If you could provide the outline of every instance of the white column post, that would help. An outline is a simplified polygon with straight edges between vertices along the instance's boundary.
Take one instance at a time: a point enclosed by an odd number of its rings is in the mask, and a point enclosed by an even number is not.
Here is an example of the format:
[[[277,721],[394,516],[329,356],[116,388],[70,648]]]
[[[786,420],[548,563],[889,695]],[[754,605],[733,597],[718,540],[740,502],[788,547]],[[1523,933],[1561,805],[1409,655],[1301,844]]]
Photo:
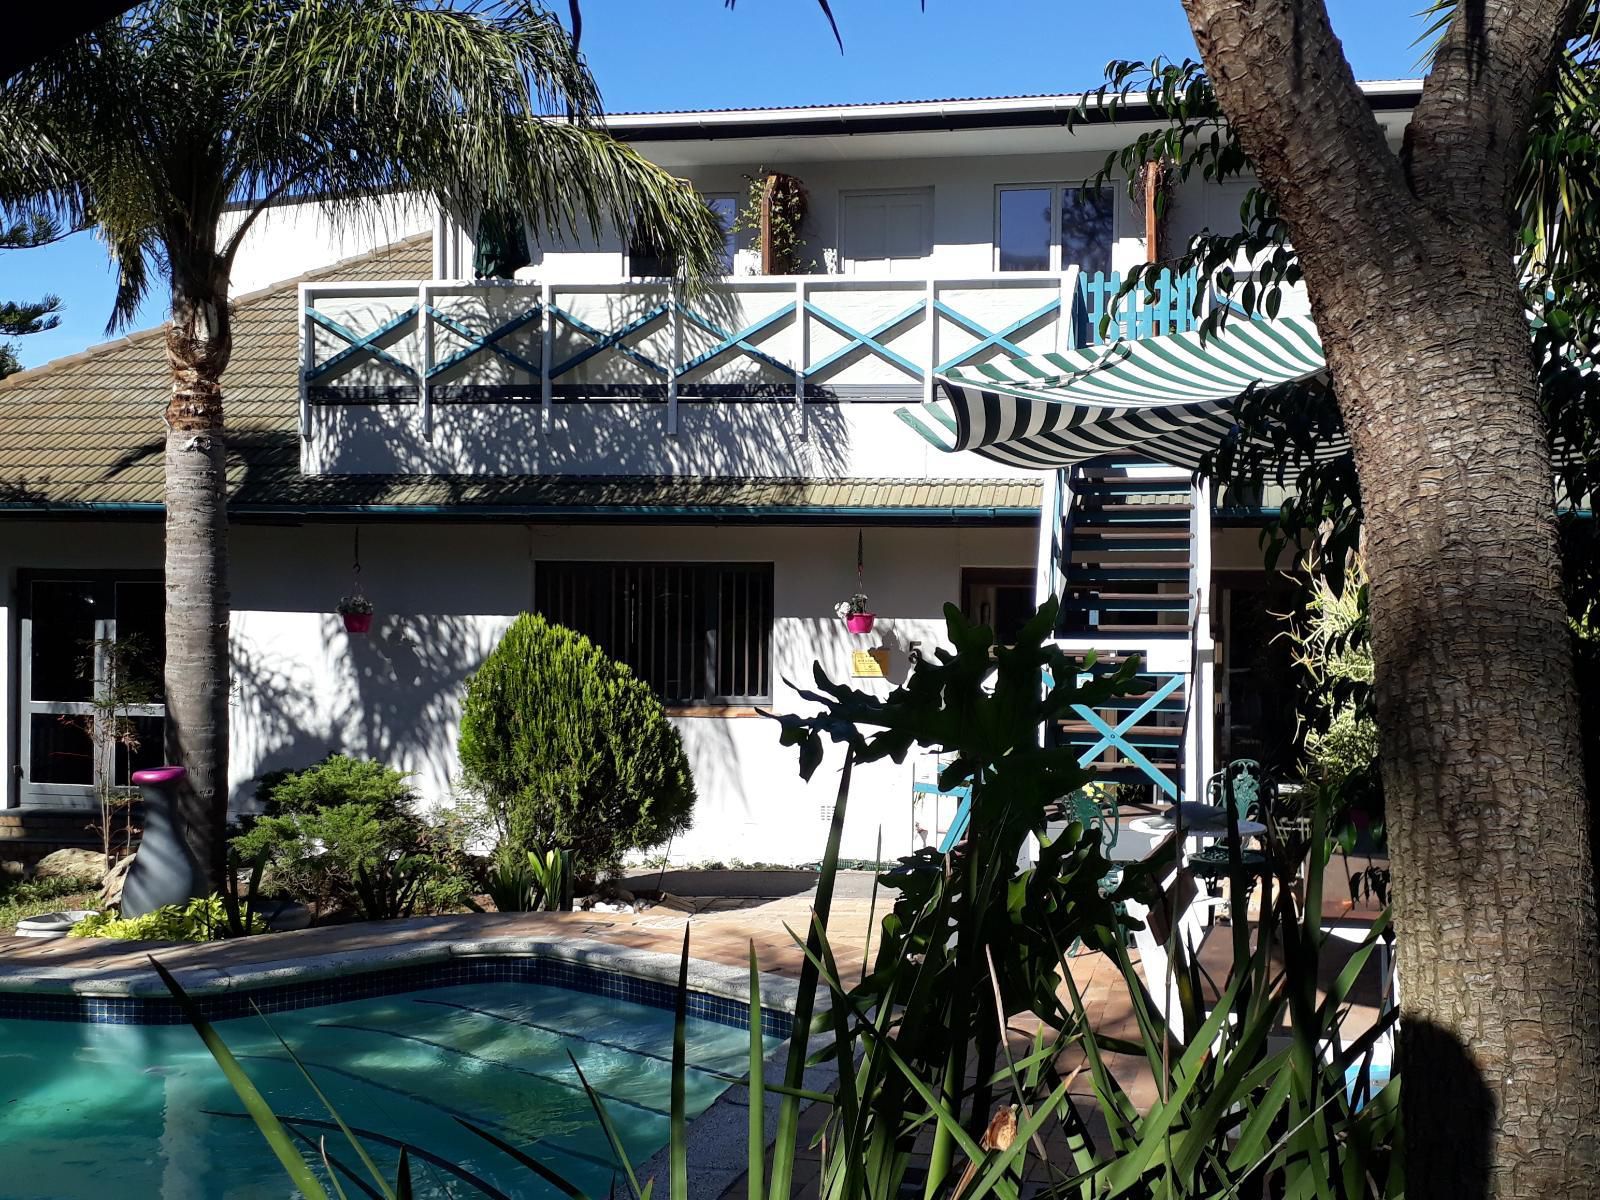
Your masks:
[[[1189,728],[1186,732],[1187,758],[1185,765],[1186,798],[1203,800],[1203,790],[1214,769],[1214,717],[1216,690],[1214,641],[1211,628],[1212,583],[1211,522],[1211,483],[1203,478],[1192,488],[1190,589],[1193,597],[1191,601],[1194,675],[1189,681]]]
[[[299,393],[299,427],[302,449],[301,469],[306,471],[305,449],[310,439],[310,409],[308,397],[309,378],[314,366],[314,328],[310,313],[313,297],[310,286],[302,283],[298,290],[300,309],[300,370]]]
[[[678,375],[682,360],[682,326],[677,285],[672,283],[669,287],[668,299],[669,309],[668,314],[671,348],[667,386],[667,403],[666,432],[668,436],[676,436],[678,431],[677,411],[678,397]]]
[[[552,371],[554,350],[554,340],[553,285],[547,281],[540,286],[541,320],[540,396],[541,412],[541,429],[548,431],[551,421],[553,389]]]
[[[927,326],[927,356],[925,373],[923,383],[923,403],[933,402],[935,392],[934,371],[938,361],[938,322],[935,304],[938,293],[936,281],[930,278],[926,285],[924,299],[924,316]]]
[[[794,397],[797,413],[801,419],[802,433],[804,428],[804,408],[807,372],[809,364],[809,326],[806,308],[807,298],[807,285],[804,276],[796,279],[794,300],[796,328],[795,343],[796,347],[794,364],[795,368]]]
[[[418,370],[419,410],[423,440],[431,440],[432,418],[430,375],[433,364],[433,325],[429,312],[430,288],[428,282],[424,281],[419,284],[417,304],[420,341],[420,365]]]

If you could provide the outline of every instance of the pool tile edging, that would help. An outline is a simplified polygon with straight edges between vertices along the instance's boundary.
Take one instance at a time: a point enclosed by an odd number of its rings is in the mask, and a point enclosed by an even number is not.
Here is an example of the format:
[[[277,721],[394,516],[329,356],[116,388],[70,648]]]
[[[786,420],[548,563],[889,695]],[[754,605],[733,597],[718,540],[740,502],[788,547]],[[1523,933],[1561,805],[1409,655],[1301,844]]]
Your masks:
[[[291,958],[229,969],[187,965],[172,972],[210,1020],[277,1011],[467,982],[540,982],[625,999],[659,1008],[673,1008],[679,967],[679,956],[575,938],[496,937],[461,941],[424,941]],[[177,1024],[185,1018],[153,969],[90,974],[86,970],[12,969],[0,972],[0,1018],[136,1024]],[[749,971],[691,957],[688,976],[690,1015],[748,1029]],[[762,974],[763,1032],[787,1038],[799,986],[788,978]]]

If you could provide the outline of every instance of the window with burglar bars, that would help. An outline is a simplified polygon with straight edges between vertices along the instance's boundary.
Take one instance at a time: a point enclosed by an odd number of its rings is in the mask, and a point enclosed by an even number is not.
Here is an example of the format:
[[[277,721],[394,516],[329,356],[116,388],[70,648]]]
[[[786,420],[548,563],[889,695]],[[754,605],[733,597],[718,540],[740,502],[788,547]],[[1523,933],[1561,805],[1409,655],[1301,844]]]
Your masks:
[[[773,622],[773,569],[771,563],[722,563],[570,562],[542,561],[535,568],[535,606],[547,619],[581,632],[615,658],[626,663],[669,704],[747,704],[771,700],[771,646]]]

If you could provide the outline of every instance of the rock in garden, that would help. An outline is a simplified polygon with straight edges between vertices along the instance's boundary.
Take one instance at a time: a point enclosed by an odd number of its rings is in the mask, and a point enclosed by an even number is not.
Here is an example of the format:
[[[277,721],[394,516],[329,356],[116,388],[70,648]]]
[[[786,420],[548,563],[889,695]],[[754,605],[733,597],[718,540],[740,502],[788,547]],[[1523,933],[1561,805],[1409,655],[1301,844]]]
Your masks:
[[[102,907],[119,906],[124,883],[134,858],[133,854],[122,858],[104,877],[99,902]]]
[[[64,848],[52,852],[40,860],[34,868],[33,875],[34,879],[55,878],[83,878],[100,881],[105,874],[105,856],[99,851],[80,848]]]

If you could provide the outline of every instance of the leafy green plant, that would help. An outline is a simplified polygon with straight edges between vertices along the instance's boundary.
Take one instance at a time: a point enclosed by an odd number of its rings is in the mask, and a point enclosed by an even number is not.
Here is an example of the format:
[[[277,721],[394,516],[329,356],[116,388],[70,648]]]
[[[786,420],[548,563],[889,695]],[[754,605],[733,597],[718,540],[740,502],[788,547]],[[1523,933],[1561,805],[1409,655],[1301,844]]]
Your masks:
[[[792,175],[770,171],[763,167],[753,174],[745,176],[747,184],[745,200],[737,212],[732,227],[734,232],[746,232],[766,241],[762,261],[770,266],[766,273],[778,275],[798,274],[814,269],[815,263],[804,258],[804,225],[809,212],[809,195],[803,183]]]
[[[98,913],[77,922],[67,935],[76,938],[90,937],[147,941],[208,942],[229,936],[229,914],[220,895],[194,899],[183,905],[169,905],[137,917],[122,918],[110,912]],[[247,933],[266,932],[265,921],[254,915],[248,917]]]
[[[459,748],[464,782],[485,804],[502,844],[520,852],[555,846],[571,850],[576,875],[587,879],[616,865],[628,851],[658,847],[689,827],[696,794],[680,736],[649,687],[581,634],[526,613],[510,627],[469,683],[462,714]]]
[[[229,847],[239,862],[264,865],[276,890],[298,899],[357,910],[367,919],[382,919],[461,907],[473,890],[464,854],[449,825],[428,820],[416,811],[416,797],[402,773],[377,763],[335,755],[312,767],[263,777],[258,793],[267,811],[248,821]]]
[[[516,850],[506,845],[497,850],[487,881],[487,890],[498,911],[564,911],[572,909],[573,881],[570,852],[553,850],[544,852]]]
[[[1373,683],[1369,587],[1363,561],[1357,555],[1346,562],[1336,579],[1313,567],[1302,607],[1287,629],[1301,677],[1301,744],[1305,779],[1329,807],[1331,831],[1346,851],[1351,849],[1361,828],[1370,828],[1379,839],[1383,832],[1383,797]]]

